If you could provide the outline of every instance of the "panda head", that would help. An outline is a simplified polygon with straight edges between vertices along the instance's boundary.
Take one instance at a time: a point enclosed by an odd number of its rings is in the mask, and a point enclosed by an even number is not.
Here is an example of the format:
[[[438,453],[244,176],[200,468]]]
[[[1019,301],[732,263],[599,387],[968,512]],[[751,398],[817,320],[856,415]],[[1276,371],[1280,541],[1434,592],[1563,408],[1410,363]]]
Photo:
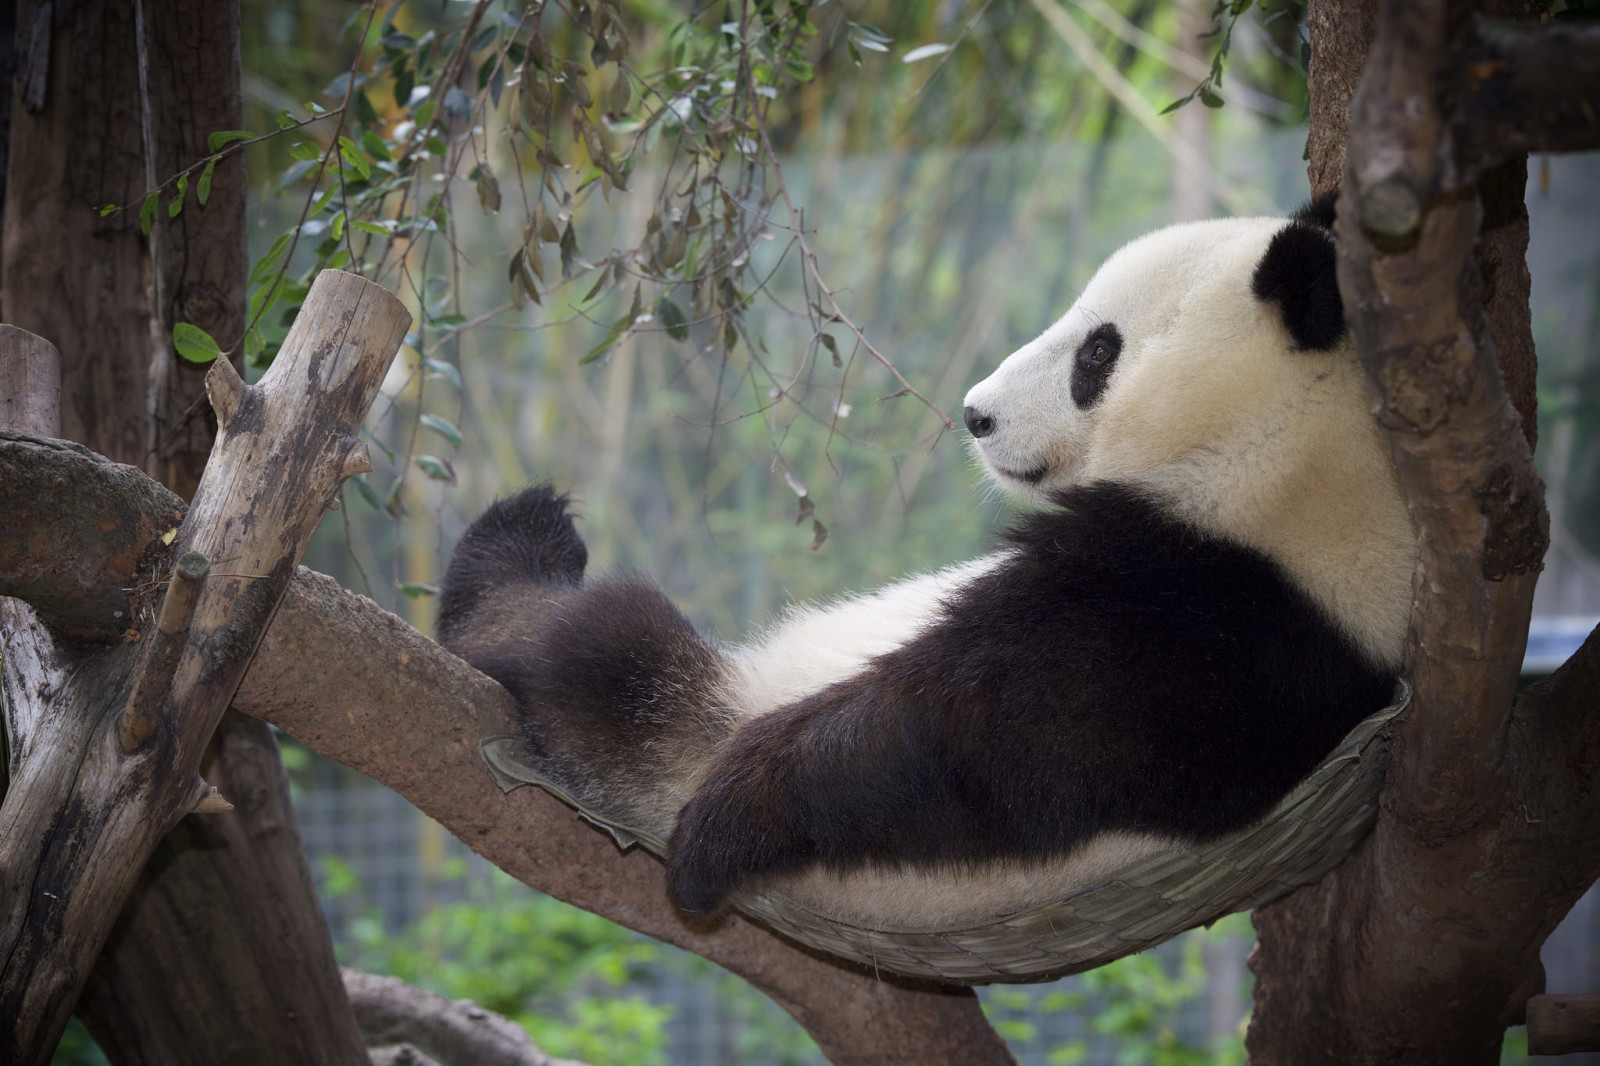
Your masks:
[[[1336,281],[1330,203],[1322,202],[1290,218],[1227,219],[1176,225],[1134,240],[1106,260],[1065,315],[971,390],[963,402],[976,453],[998,486],[1038,501],[1053,501],[1075,486],[1101,480],[1133,484],[1197,526],[1261,550],[1278,561],[1382,662],[1398,663],[1409,609],[1409,576],[1416,543],[1401,489],[1373,418],[1364,379],[1344,321]]]

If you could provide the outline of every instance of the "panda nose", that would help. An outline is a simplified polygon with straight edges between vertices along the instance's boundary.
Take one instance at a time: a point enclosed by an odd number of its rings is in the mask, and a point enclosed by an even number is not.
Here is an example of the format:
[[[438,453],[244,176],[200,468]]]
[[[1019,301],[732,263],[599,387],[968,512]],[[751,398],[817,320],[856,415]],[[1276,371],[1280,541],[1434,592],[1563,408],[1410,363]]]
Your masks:
[[[996,427],[994,419],[981,413],[974,406],[965,406],[963,412],[965,425],[974,438],[983,438],[993,433]]]

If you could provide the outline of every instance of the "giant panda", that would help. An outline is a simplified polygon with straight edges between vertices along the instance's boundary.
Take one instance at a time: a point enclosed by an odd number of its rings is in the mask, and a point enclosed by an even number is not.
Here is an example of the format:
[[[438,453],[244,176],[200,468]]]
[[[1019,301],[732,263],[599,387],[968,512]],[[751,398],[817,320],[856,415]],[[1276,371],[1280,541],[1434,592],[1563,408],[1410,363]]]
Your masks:
[[[1417,536],[1375,420],[1336,291],[1330,203],[1288,217],[1228,219],[1171,226],[1128,243],[1099,268],[1067,313],[967,393],[963,413],[977,455],[995,483],[1038,503],[987,557],[831,604],[797,607],[751,643],[730,646],[701,637],[653,584],[631,576],[584,580],[586,554],[562,496],[540,487],[492,505],[461,537],[442,589],[439,629],[444,644],[509,689],[522,715],[523,759],[582,806],[669,841],[669,892],[685,913],[710,916],[749,892],[779,893],[819,913],[880,930],[931,931],[965,927],[1091,886],[1137,860],[1240,832],[1259,819],[1362,718],[1388,703],[1401,665]]]

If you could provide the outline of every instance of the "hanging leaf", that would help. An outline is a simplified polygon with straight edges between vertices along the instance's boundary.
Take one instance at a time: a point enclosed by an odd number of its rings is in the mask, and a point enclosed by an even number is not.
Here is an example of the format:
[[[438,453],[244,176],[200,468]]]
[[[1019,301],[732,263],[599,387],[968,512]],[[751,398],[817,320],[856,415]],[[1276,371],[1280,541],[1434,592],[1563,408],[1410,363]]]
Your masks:
[[[176,218],[182,212],[187,192],[189,173],[186,171],[179,176],[174,197],[168,204],[168,218]]]
[[[210,363],[223,354],[217,342],[209,333],[192,323],[180,322],[173,327],[173,340],[174,348],[181,357],[191,362],[201,364]]]
[[[688,339],[687,321],[683,310],[671,300],[663,297],[657,301],[656,313],[669,337],[676,341],[684,341]]]
[[[934,43],[915,48],[902,57],[902,63],[913,63],[925,59],[944,54],[952,49],[953,45],[945,43]]]
[[[197,202],[202,206],[206,205],[210,194],[215,166],[218,160],[214,159],[207,162],[196,185]]]
[[[449,421],[441,417],[430,414],[422,414],[419,420],[421,425],[439,434],[454,446],[459,447],[462,443],[462,435],[457,427]]]
[[[413,457],[414,464],[426,474],[429,478],[455,484],[456,478],[452,465],[447,461],[431,455],[420,455]]]
[[[354,141],[349,136],[341,135],[338,140],[338,144],[340,155],[344,162],[354,170],[361,181],[368,181],[371,176],[370,164],[365,155]]]
[[[843,363],[835,340],[832,335],[824,332],[819,335],[819,340],[822,345],[828,349],[831,354],[832,360],[833,367],[842,367]]]
[[[477,195],[481,206],[486,213],[497,213],[501,206],[501,192],[499,183],[489,164],[485,162],[478,168],[479,174],[476,184]]]
[[[152,190],[144,199],[139,214],[141,232],[148,237],[154,223],[159,202],[159,190]]]
[[[236,141],[250,139],[255,135],[250,132],[243,130],[225,130],[223,131],[215,131],[208,135],[208,153],[216,153],[228,144]]]
[[[809,548],[813,551],[818,550],[826,540],[828,536],[828,530],[824,524],[819,520],[813,519],[812,527],[813,533],[813,540]]]

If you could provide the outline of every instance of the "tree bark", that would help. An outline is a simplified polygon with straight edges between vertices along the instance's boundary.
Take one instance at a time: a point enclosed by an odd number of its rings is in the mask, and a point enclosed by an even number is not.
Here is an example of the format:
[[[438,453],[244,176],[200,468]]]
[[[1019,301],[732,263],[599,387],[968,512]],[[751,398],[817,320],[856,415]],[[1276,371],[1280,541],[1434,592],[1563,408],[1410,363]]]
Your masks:
[[[203,388],[205,367],[175,357],[170,338],[176,322],[193,322],[229,346],[238,341],[246,323],[245,175],[241,156],[215,166],[206,203],[200,205],[195,174],[178,217],[168,216],[173,193],[163,194],[148,239],[139,234],[138,206],[143,193],[207,155],[209,134],[243,126],[238,7],[234,2],[97,0],[80,4],[23,3],[27,41],[16,117],[14,209],[6,218],[1,294],[17,318],[68,347],[67,435],[122,461],[140,465],[185,498],[193,495],[216,428]],[[242,799],[229,814],[186,818],[162,841],[80,1002],[79,1012],[115,1063],[228,1061],[245,1033],[255,1062],[313,1062],[312,1046],[358,1050],[360,1037],[347,1005],[270,731],[229,713],[221,721],[204,773]],[[68,621],[67,636],[89,636],[97,626],[119,630],[102,613]],[[125,212],[101,218],[97,207],[131,203]],[[126,612],[126,597],[113,589],[109,595]],[[104,606],[82,603],[80,617]]]
[[[1464,167],[1455,140],[1463,65],[1474,48],[1472,11],[1464,4],[1384,1],[1352,114],[1347,155],[1327,126],[1313,130],[1313,182],[1344,171],[1339,220],[1341,291],[1421,537],[1408,658],[1416,709],[1397,729],[1378,823],[1363,849],[1322,881],[1256,912],[1256,1002],[1247,1044],[1254,1064],[1497,1063],[1504,1027],[1521,1019],[1526,1000],[1543,986],[1538,947],[1600,871],[1600,794],[1592,786],[1600,745],[1600,636],[1593,635],[1566,666],[1518,698],[1515,693],[1536,574],[1548,538],[1540,483],[1531,465],[1533,353],[1527,314],[1523,159],[1474,158]],[[1348,80],[1362,56],[1325,45],[1340,10],[1356,3],[1323,3],[1313,16],[1313,57],[1341,56],[1345,71],[1314,70],[1323,80]]]
[[[465,1000],[452,1001],[395,979],[344,968],[341,973],[367,1045],[377,1049],[405,1043],[447,1066],[584,1066],[574,1060],[555,1060],[541,1050],[518,1024]]]
[[[354,434],[410,321],[399,301],[357,277],[329,272],[319,279],[271,373],[256,387],[245,386],[225,361],[214,366],[207,385],[224,430],[173,548],[180,559],[154,625],[144,620],[140,642],[91,653],[60,647],[31,628],[25,642],[72,657],[72,671],[35,655],[41,668],[24,677],[30,661],[5,660],[7,722],[23,756],[0,811],[0,1012],[17,1023],[0,1034],[0,1060],[45,1063],[139,870],[167,829],[210,790],[197,775],[205,748],[293,573],[295,562],[342,478],[365,468],[365,455]],[[41,743],[46,718],[55,733]],[[339,1049],[317,1049],[337,1059]]]

